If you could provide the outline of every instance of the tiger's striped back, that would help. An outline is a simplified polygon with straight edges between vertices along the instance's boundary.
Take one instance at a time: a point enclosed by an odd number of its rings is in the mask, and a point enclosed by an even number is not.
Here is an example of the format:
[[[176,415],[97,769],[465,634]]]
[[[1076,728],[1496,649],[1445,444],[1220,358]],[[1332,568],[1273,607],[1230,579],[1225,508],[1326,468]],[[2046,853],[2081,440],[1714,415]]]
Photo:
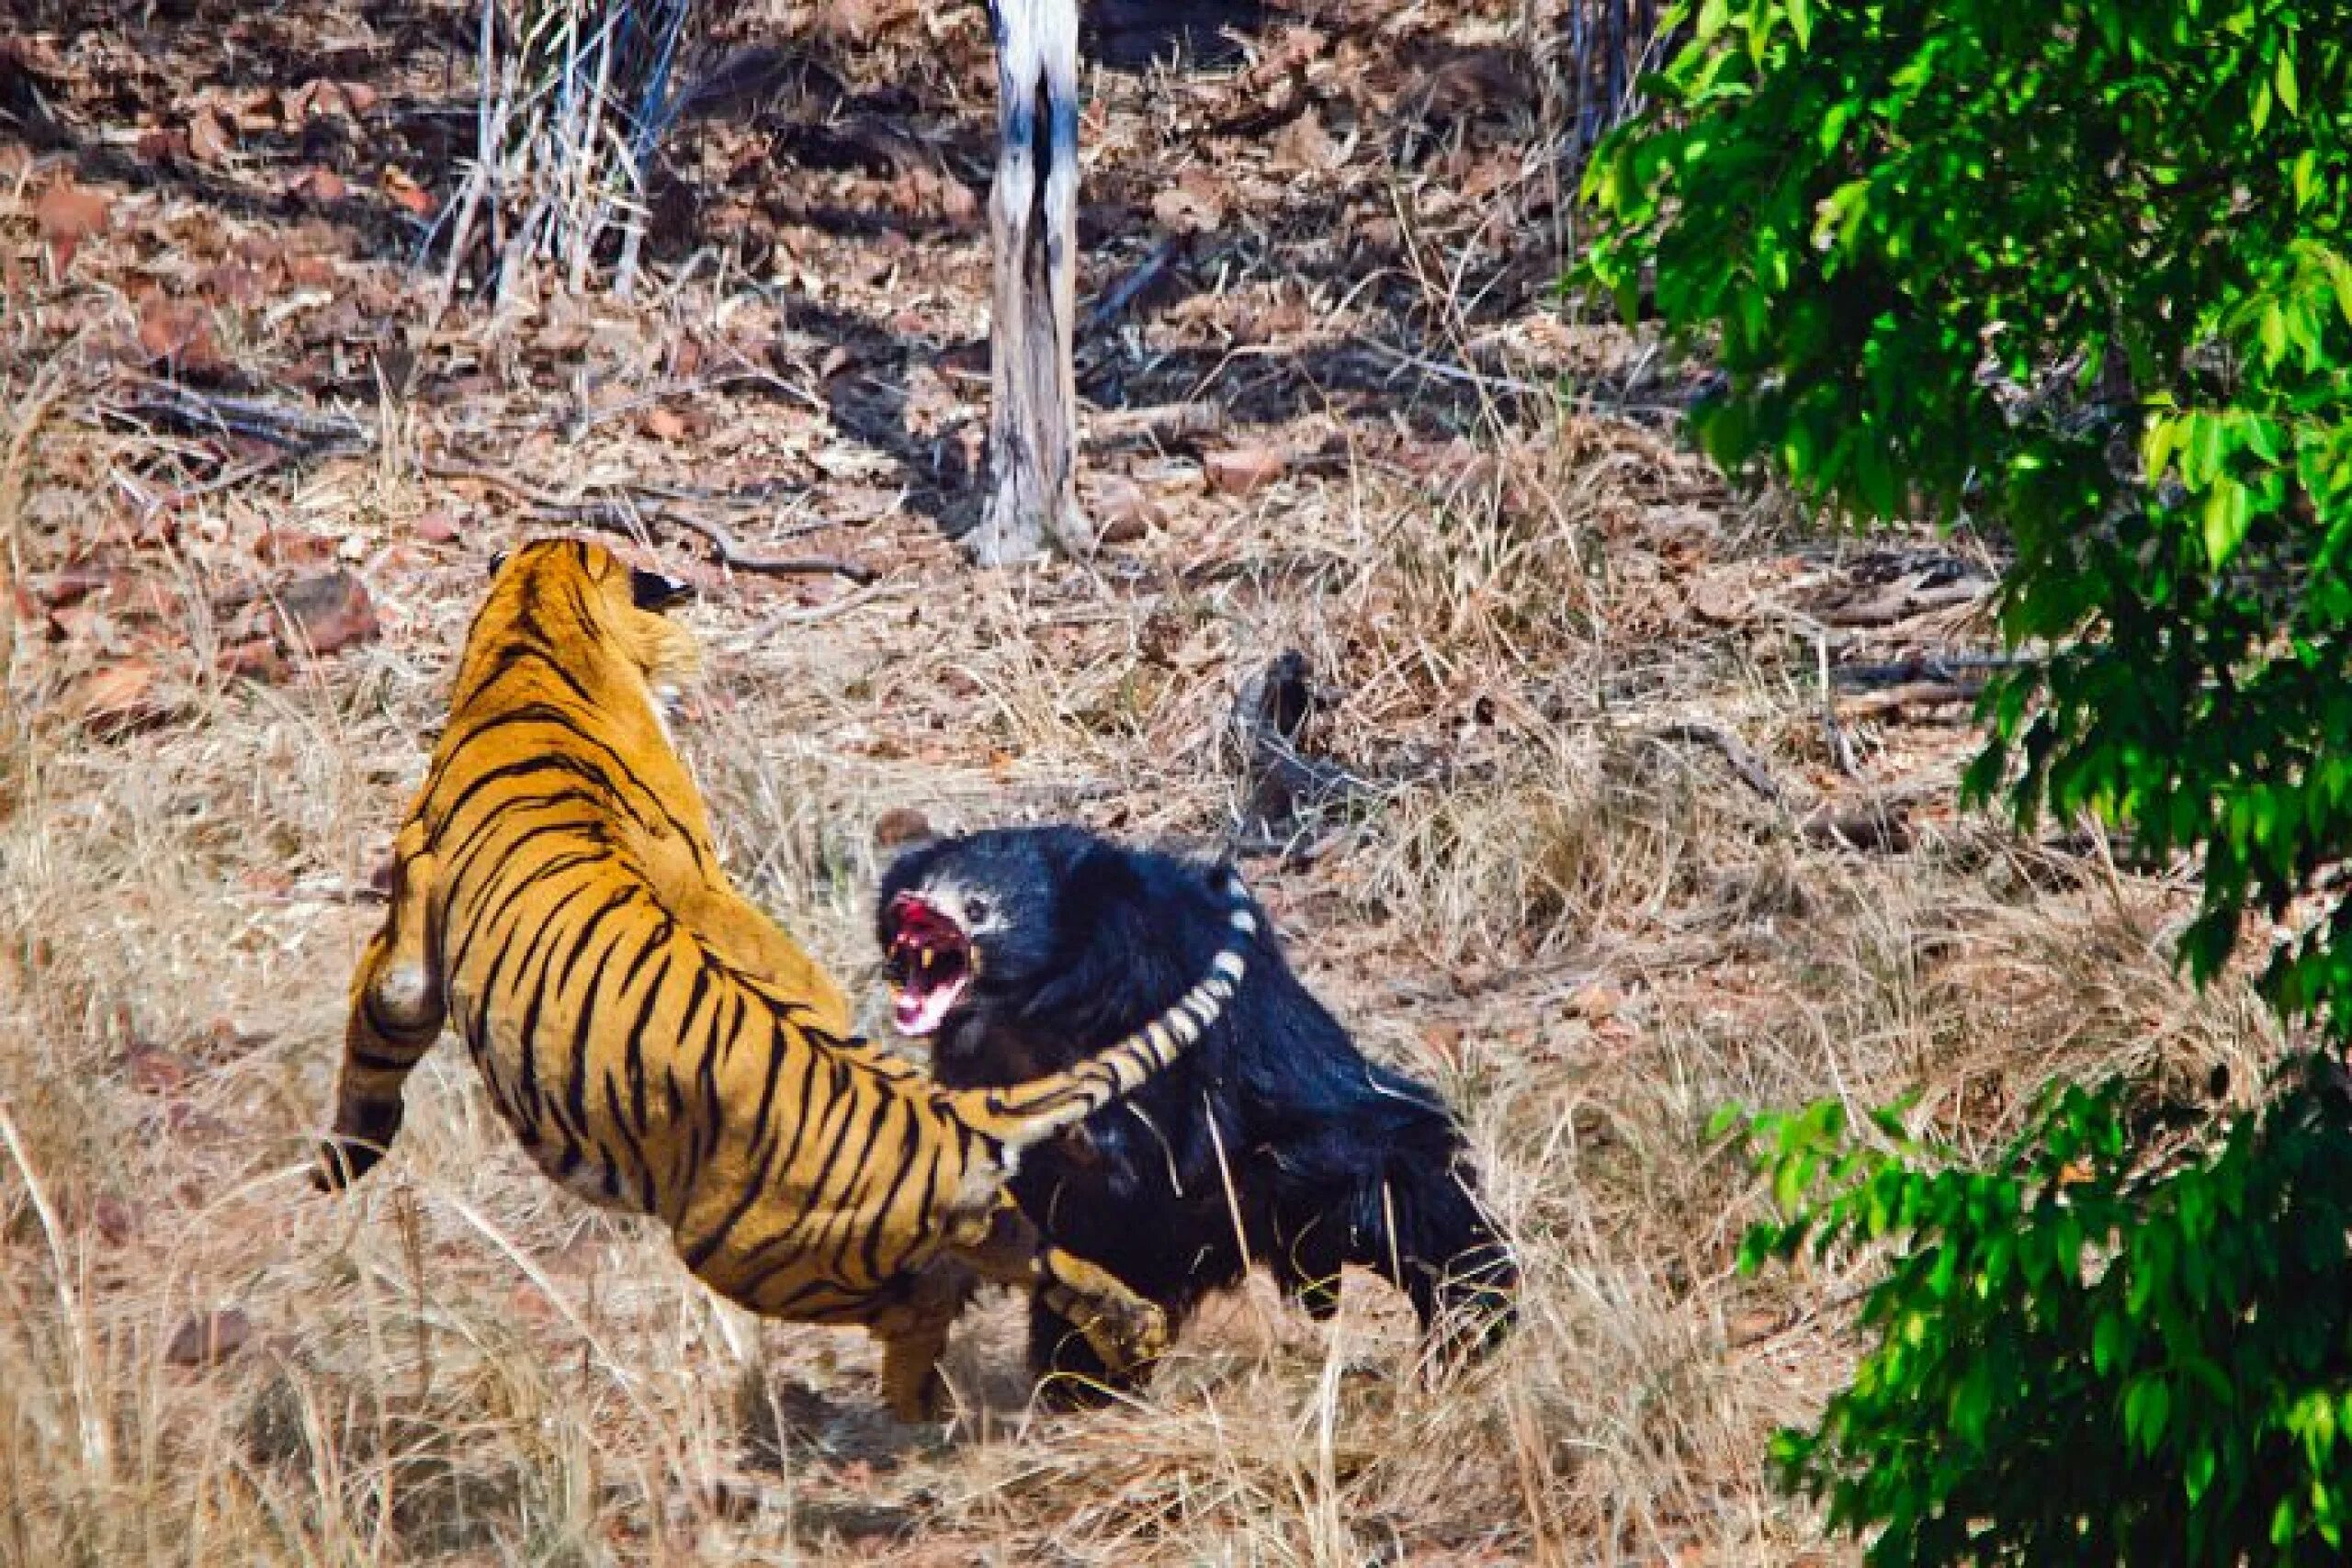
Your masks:
[[[405,1077],[447,1022],[466,1041],[502,1116],[547,1174],[592,1201],[658,1215],[699,1279],[754,1311],[806,1321],[863,1321],[920,1345],[944,1334],[946,1292],[922,1272],[947,1254],[989,1268],[1054,1271],[1050,1257],[1007,1262],[1003,1185],[1020,1151],[1074,1124],[1171,1062],[1214,1021],[1244,973],[1256,922],[1237,880],[1232,942],[1168,1013],[1069,1072],[1012,1088],[954,1091],[849,1033],[846,998],[806,953],[731,888],[718,863],[701,798],[665,733],[658,705],[699,662],[693,637],[659,612],[676,584],[629,570],[600,547],[566,539],[526,546],[499,573],[461,658],[450,717],[395,845],[392,907],[358,965],[322,1184],[337,1189],[367,1171],[399,1130]],[[1107,1278],[1083,1281],[1100,1294],[1118,1290]]]

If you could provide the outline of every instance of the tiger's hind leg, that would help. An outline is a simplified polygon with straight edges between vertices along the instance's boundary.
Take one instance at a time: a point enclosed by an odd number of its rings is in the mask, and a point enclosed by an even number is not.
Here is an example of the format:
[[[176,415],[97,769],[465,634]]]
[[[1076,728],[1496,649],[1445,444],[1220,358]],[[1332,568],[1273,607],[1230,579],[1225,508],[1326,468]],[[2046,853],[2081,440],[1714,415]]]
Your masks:
[[[904,1295],[872,1314],[868,1326],[883,1347],[882,1380],[886,1400],[896,1418],[906,1423],[940,1420],[948,1411],[948,1389],[937,1368],[945,1349],[951,1326],[969,1301],[980,1280],[963,1262],[948,1258],[934,1261],[910,1277]]]
[[[359,1179],[379,1162],[401,1125],[404,1080],[439,1033],[445,1021],[444,987],[429,927],[429,903],[435,870],[435,857],[424,848],[424,828],[412,819],[395,841],[392,897],[383,924],[370,940],[354,977],[333,1134],[322,1145],[313,1180],[322,1190],[339,1191]]]

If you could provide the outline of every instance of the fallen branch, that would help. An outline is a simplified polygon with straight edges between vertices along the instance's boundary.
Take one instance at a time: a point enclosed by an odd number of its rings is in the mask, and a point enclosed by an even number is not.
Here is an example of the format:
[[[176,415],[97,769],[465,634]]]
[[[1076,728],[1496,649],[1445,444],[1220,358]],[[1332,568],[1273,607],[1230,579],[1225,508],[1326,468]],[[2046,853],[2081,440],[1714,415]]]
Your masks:
[[[902,585],[894,580],[876,581],[835,599],[812,606],[789,608],[769,615],[730,643],[729,651],[741,652],[763,644],[780,631],[825,622],[880,600],[895,596]]]
[[[1089,419],[1090,445],[1127,445],[1148,440],[1161,443],[1196,439],[1215,433],[1222,427],[1225,410],[1216,401],[1196,400],[1104,412]]]
[[[1991,595],[1995,583],[1987,577],[1963,576],[1951,581],[1924,586],[1905,581],[1894,582],[1867,594],[1827,604],[1816,604],[1810,613],[1824,625],[1843,628],[1885,627],[1939,610],[1978,602]]]
[[[235,435],[261,441],[307,456],[345,448],[364,448],[375,446],[376,434],[364,422],[349,414],[323,417],[280,404],[196,390],[167,380],[146,381],[130,401],[102,406],[102,412],[142,424],[201,435]]]
[[[1786,795],[1759,755],[1729,730],[1704,719],[1681,719],[1655,726],[1645,731],[1645,738],[1657,743],[1688,742],[1708,745],[1719,752],[1736,776],[1764,799],[1776,805],[1786,803]]]
[[[1170,236],[1156,245],[1128,275],[1102,293],[1087,310],[1080,330],[1091,332],[1116,319],[1158,279],[1185,243],[1183,236]]]
[[[1831,670],[1832,682],[1840,688],[1864,689],[1924,682],[1960,682],[1974,679],[1980,685],[1988,672],[2014,668],[2030,662],[2020,656],[1952,653],[1925,655],[1886,662],[1836,665]]]
[[[1373,793],[1373,784],[1309,751],[1309,733],[1324,697],[1305,655],[1293,649],[1279,656],[1243,683],[1227,723],[1232,753],[1251,795],[1246,827],[1250,839],[1289,843],[1304,817],[1329,807],[1344,805]]]
[[[1951,681],[1918,681],[1850,697],[1843,704],[1843,711],[1848,716],[1869,717],[1896,713],[1903,707],[1973,702],[1984,692],[1985,682],[1981,679]]]
[[[607,499],[569,499],[549,495],[497,470],[477,465],[426,458],[420,466],[424,473],[435,478],[488,484],[519,500],[542,517],[584,524],[608,531],[630,533],[649,521],[682,527],[699,535],[713,547],[718,562],[729,570],[757,575],[837,575],[861,585],[875,581],[876,571],[857,563],[831,557],[772,558],[751,554],[724,525],[671,504],[638,500],[641,491]]]

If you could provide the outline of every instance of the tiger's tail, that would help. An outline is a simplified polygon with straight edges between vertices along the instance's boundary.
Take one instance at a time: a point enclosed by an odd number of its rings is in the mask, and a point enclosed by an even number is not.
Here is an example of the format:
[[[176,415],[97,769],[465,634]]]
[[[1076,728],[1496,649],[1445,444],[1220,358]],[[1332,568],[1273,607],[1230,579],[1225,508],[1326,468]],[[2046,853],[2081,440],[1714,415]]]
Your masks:
[[[410,1073],[437,1038],[445,1022],[445,998],[427,910],[436,860],[424,847],[424,830],[413,818],[395,843],[393,892],[383,925],[372,937],[354,975],[333,1133],[321,1145],[312,1180],[321,1190],[340,1192],[380,1161],[401,1125],[404,1086]]]
[[[1018,1151],[1043,1143],[1129,1093],[1181,1057],[1219,1018],[1244,978],[1261,922],[1238,871],[1227,867],[1220,886],[1228,901],[1228,938],[1201,979],[1160,1014],[1138,1029],[1068,1070],[1012,1085],[956,1092],[947,1098],[954,1112],[963,1122]]]

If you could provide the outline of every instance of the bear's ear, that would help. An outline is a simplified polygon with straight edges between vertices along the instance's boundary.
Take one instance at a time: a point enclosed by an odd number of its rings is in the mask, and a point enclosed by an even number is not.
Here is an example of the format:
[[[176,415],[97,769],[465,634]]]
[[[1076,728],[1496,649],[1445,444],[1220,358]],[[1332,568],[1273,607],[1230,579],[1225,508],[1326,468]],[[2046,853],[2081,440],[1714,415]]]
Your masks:
[[[912,807],[898,807],[884,812],[876,821],[872,829],[874,846],[877,852],[903,857],[937,841],[941,836],[922,812]]]
[[[631,590],[633,602],[637,608],[652,613],[663,612],[693,595],[693,588],[686,581],[659,573],[638,569],[631,569]]]

